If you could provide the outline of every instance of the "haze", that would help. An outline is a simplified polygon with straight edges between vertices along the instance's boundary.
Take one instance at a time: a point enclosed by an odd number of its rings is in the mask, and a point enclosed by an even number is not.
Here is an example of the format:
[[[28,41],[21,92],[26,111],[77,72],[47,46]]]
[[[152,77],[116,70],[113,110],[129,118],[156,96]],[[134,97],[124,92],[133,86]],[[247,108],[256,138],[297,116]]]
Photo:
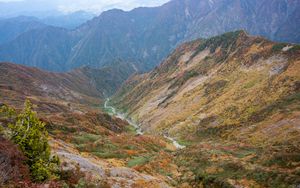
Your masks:
[[[22,15],[31,16],[43,17],[61,13],[70,13],[78,11],[84,11],[91,12],[95,14],[99,14],[103,11],[108,10],[113,8],[117,8],[125,10],[130,10],[137,7],[145,6],[147,7],[158,6],[167,2],[169,0],[50,0],[0,0],[0,17],[10,17]]]

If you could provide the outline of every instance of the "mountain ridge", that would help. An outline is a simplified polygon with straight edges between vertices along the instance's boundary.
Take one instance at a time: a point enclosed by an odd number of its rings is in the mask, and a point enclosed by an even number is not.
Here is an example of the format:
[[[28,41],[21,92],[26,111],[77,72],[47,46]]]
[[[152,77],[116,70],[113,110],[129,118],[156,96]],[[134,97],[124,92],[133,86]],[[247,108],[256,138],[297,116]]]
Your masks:
[[[74,102],[86,104],[90,104],[93,106],[99,104],[107,97],[113,94],[126,78],[135,72],[135,69],[132,64],[127,63],[116,63],[115,67],[108,67],[100,69],[94,69],[87,67],[78,68],[65,73],[59,73],[44,71],[37,68],[5,62],[0,62],[0,71],[2,72],[0,84],[2,92],[1,96],[2,100],[6,100],[10,101],[11,97],[15,95],[15,102],[20,106],[22,105],[26,97],[39,98],[41,101],[53,98],[53,100]]]
[[[192,172],[191,177],[182,177],[181,182],[188,182],[192,186],[201,184],[221,187],[226,183],[248,187],[255,186],[269,187],[284,186],[294,186],[298,184],[297,165],[298,157],[300,152],[297,148],[299,144],[299,79],[300,45],[273,42],[260,37],[249,36],[245,31],[238,31],[228,33],[205,40],[201,39],[183,44],[174,50],[172,54],[151,72],[131,77],[122,87],[112,99],[114,106],[140,124],[142,130],[148,134],[169,135],[176,138],[180,143],[187,146],[176,158],[178,166],[184,170],[183,174]],[[290,180],[280,179],[279,176],[288,176]],[[285,158],[284,164],[280,162],[281,158]],[[288,160],[291,165],[285,165]]]
[[[173,0],[159,7],[145,8],[137,8],[131,11],[112,10],[104,12],[99,16],[82,25],[75,30],[63,32],[64,38],[58,38],[62,42],[53,43],[57,38],[49,36],[49,39],[40,40],[32,43],[26,42],[26,38],[34,38],[31,33],[22,36],[10,43],[0,47],[0,59],[57,71],[69,70],[84,65],[88,65],[99,68],[117,59],[121,59],[124,61],[133,61],[141,65],[142,70],[150,70],[162,60],[180,43],[198,38],[205,38],[217,35],[226,32],[239,29],[245,29],[250,33],[256,35],[262,35],[270,39],[287,42],[300,42],[298,24],[299,26],[299,12],[300,6],[299,2],[295,0],[289,1],[280,0],[271,2],[271,4],[266,0],[262,1],[226,0],[210,1],[184,0],[186,1]],[[23,54],[22,58],[13,56],[13,54]],[[43,46],[49,46],[49,50],[43,50]],[[71,44],[70,46],[64,46],[64,43]],[[46,35],[41,33],[48,31],[42,31],[38,35]],[[27,50],[21,47],[27,46]]]

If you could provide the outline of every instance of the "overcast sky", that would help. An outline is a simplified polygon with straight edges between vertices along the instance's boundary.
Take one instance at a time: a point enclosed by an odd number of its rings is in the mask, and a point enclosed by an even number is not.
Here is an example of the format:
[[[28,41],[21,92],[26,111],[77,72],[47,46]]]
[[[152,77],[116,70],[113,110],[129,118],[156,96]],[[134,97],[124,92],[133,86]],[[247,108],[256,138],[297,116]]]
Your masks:
[[[98,14],[105,10],[115,8],[119,8],[124,10],[128,10],[132,9],[136,7],[145,6],[149,7],[150,6],[158,6],[164,4],[170,0],[0,0],[0,11],[2,11],[2,15],[4,10],[9,14],[16,14],[19,12],[45,11],[50,11],[56,10],[61,11],[67,13],[76,11],[81,10],[92,12]]]

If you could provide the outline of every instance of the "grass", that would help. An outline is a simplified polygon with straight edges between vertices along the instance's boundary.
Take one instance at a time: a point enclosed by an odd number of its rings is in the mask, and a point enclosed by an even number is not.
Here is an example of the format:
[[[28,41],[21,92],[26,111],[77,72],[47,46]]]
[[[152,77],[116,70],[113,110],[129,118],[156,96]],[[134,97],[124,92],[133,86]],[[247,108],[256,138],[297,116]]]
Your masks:
[[[125,153],[122,153],[118,146],[113,143],[107,138],[105,138],[101,137],[103,136],[86,133],[81,133],[80,135],[76,136],[73,138],[73,142],[78,150],[82,152],[86,152],[91,153],[101,158],[126,158],[129,156]]]
[[[277,153],[273,155],[271,159],[267,160],[265,163],[265,165],[270,166],[275,165],[279,165],[279,166],[287,168],[291,166],[292,163],[300,163],[300,154],[298,153]]]
[[[248,121],[251,122],[259,122],[263,120],[275,112],[279,110],[284,110],[288,109],[287,107],[294,104],[294,105],[299,104],[300,98],[300,93],[294,93],[280,100],[276,101],[271,104],[267,105],[263,108],[260,110],[256,111],[250,115]],[[299,105],[297,105],[296,109],[293,110],[300,110]]]
[[[280,172],[274,170],[272,171],[265,171],[259,168],[252,171],[250,171],[246,174],[247,178],[255,180],[257,182],[262,185],[266,187],[288,188],[292,188],[297,186],[298,184],[299,186],[300,181],[297,175],[289,174],[284,174]]]
[[[250,81],[243,86],[244,89],[249,89],[256,85],[258,82],[257,80],[254,80]]]
[[[127,166],[130,167],[138,166],[143,165],[147,163],[151,160],[151,157],[149,156],[137,156],[139,157],[135,157],[129,161],[128,160]]]
[[[250,155],[255,154],[255,151],[247,150],[240,150],[237,152],[232,154],[236,157],[241,158],[242,158],[246,157]]]
[[[82,135],[77,136],[74,138],[76,143],[81,144],[87,143],[90,142],[94,142],[100,138],[102,136],[93,134],[85,133],[80,134]]]
[[[175,82],[168,88],[170,89],[178,87],[181,87],[183,85],[191,78],[198,76],[200,74],[196,71],[192,70],[191,71],[187,71],[180,77],[175,80]]]
[[[126,126],[125,128],[125,132],[132,134],[136,135],[134,134],[136,134],[136,130],[135,127],[128,125],[130,126]]]
[[[187,146],[191,146],[193,143],[191,141],[185,140],[177,140],[177,142],[181,145]]]
[[[210,94],[214,94],[220,92],[222,92],[224,88],[225,88],[228,83],[228,81],[224,80],[219,80],[213,83],[205,84],[205,96],[208,96]]]
[[[117,158],[119,159],[126,158],[129,156],[123,153],[121,153],[115,152],[117,153],[107,152],[93,152],[91,153],[97,156],[97,157],[106,159],[113,158]]]

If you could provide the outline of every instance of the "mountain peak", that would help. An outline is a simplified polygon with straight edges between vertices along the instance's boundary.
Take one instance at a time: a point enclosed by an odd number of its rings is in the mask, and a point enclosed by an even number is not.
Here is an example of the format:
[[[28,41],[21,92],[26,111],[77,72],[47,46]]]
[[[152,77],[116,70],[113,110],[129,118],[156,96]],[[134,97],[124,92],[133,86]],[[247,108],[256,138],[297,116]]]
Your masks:
[[[298,27],[299,23],[298,14],[300,7],[299,1],[294,1],[293,6],[289,6],[287,2],[283,0],[274,1],[244,0],[173,0],[159,7],[147,8],[140,8],[129,11],[125,11],[118,9],[103,12],[101,15],[84,24],[72,31],[66,30],[61,34],[65,36],[66,40],[57,40],[57,36],[52,35],[47,33],[48,28],[43,30],[39,30],[39,35],[44,37],[37,37],[35,32],[24,33],[14,40],[0,46],[0,60],[5,61],[12,61],[20,64],[31,65],[56,71],[69,70],[87,64],[93,67],[102,67],[113,61],[116,57],[127,61],[133,61],[139,63],[144,70],[149,70],[157,65],[180,43],[193,40],[199,38],[209,38],[230,31],[242,29],[248,32],[252,35],[260,35],[271,40],[290,42],[296,43],[300,41]],[[248,34],[242,31],[238,31],[236,36],[245,37]],[[52,66],[44,65],[48,63]]]

